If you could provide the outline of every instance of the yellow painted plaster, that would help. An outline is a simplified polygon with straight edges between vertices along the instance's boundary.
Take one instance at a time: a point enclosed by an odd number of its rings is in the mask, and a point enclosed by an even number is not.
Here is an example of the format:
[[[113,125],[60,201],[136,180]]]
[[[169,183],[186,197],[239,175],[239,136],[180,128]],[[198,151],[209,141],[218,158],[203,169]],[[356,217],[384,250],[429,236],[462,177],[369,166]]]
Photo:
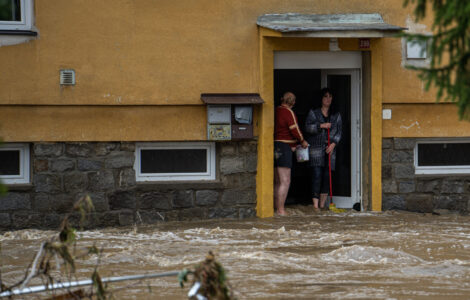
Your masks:
[[[204,106],[187,106],[183,107],[167,106],[78,106],[2,106],[0,110],[0,136],[6,142],[34,142],[45,141],[49,142],[78,141],[168,141],[206,140],[206,110]]]
[[[242,1],[180,0],[170,1],[138,0],[131,1],[125,0],[35,0],[35,24],[39,32],[38,38],[28,43],[0,48],[0,83],[0,104],[65,105],[157,105],[200,105],[199,95],[203,92],[256,92],[260,91],[258,30],[256,24],[257,17],[263,14],[289,12],[326,14],[341,13],[381,13],[386,22],[406,27],[406,18],[411,12],[411,8],[403,9],[401,0],[374,1],[354,0],[318,0],[313,6],[311,0],[272,0]],[[59,72],[60,68],[72,68],[77,72],[77,85],[72,88],[60,88],[59,83]],[[402,86],[409,81],[403,76],[396,76],[397,83],[392,86]],[[400,49],[393,45],[390,49],[394,56],[400,55]],[[385,66],[395,67],[395,59]],[[387,99],[397,99],[392,93]]]
[[[384,107],[392,110],[392,118],[389,120],[383,120],[383,137],[470,137],[470,122],[466,121],[459,121],[457,114],[457,106],[447,103],[440,103],[438,104],[386,104]]]
[[[260,133],[258,142],[257,183],[256,189],[257,195],[257,216],[262,217],[272,217],[274,212],[273,207],[273,144],[274,122],[274,113],[273,88],[273,62],[274,56],[272,50],[272,45],[270,45],[270,41],[263,36],[264,29],[261,29],[259,42],[260,56],[260,95],[265,101],[261,110],[259,119],[260,125]]]
[[[402,41],[398,38],[389,38],[383,40],[383,103],[432,103],[436,102],[436,89],[431,87],[430,91],[425,91],[425,86],[423,81],[418,78],[418,72],[406,68],[402,63],[402,51],[398,51],[402,46]]]
[[[383,84],[383,56],[382,51],[383,39],[373,39],[371,42],[371,119],[371,201],[372,205],[371,209],[374,211],[382,211],[382,183],[381,179],[382,149],[382,106]]]

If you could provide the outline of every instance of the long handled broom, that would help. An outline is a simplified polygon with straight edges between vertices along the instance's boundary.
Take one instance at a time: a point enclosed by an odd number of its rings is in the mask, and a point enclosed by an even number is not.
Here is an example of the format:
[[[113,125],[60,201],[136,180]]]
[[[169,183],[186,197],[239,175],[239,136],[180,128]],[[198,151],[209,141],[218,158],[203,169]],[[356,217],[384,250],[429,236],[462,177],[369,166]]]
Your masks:
[[[337,208],[333,202],[332,195],[332,180],[331,161],[331,153],[333,152],[329,152],[328,154],[328,158],[329,176],[329,188],[330,194],[329,192],[330,197],[329,204],[329,210],[334,212],[337,213],[342,213],[347,211],[344,209]],[[328,148],[330,145],[330,131],[329,127],[327,131],[328,133]]]

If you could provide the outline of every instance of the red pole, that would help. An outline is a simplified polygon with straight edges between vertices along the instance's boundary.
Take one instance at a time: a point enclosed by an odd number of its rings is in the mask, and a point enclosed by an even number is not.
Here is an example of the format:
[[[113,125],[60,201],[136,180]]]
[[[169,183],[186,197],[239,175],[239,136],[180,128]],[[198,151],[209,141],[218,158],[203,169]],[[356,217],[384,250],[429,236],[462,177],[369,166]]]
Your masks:
[[[332,180],[331,163],[331,152],[328,153],[329,167],[329,177],[330,195],[330,204],[332,204]],[[328,148],[330,145],[330,131],[329,127],[327,131],[328,133]]]

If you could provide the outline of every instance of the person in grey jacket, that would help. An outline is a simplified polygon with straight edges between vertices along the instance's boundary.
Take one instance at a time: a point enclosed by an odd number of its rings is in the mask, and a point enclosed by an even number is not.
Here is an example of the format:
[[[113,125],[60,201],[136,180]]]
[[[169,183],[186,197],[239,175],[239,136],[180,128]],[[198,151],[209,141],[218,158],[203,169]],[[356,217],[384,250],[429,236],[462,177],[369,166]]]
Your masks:
[[[306,139],[310,146],[309,153],[309,163],[311,171],[311,183],[312,199],[315,211],[320,208],[324,208],[329,189],[329,165],[328,156],[331,152],[331,169],[335,170],[336,152],[336,145],[340,142],[342,133],[342,120],[339,112],[333,112],[331,108],[333,97],[330,89],[326,88],[321,90],[322,100],[322,104],[321,108],[311,109],[308,114],[305,124],[305,130],[308,135]],[[330,144],[328,147],[328,128],[330,131]]]

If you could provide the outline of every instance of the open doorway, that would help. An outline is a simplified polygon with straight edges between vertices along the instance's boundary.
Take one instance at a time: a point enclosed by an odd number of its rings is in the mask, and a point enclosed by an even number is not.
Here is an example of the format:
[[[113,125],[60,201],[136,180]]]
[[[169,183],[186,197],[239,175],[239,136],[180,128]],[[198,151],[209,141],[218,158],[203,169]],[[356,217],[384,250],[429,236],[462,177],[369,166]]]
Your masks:
[[[281,70],[274,70],[274,86],[275,106],[280,105],[280,99],[285,92],[290,91],[296,95],[296,103],[293,110],[297,117],[301,131],[305,135],[304,127],[306,118],[310,109],[317,106],[320,102],[318,98],[321,90],[321,70],[313,69],[283,69]],[[310,192],[310,183],[308,162],[298,163],[294,158],[291,173],[291,184],[285,205],[294,204],[307,204],[311,203]]]
[[[337,146],[336,169],[333,175],[333,199],[337,207],[351,208],[353,204],[360,201],[360,188],[361,184],[360,167],[360,82],[360,69],[292,68],[287,68],[288,64],[284,59],[282,68],[274,69],[274,86],[275,106],[279,105],[283,92],[292,91],[296,96],[296,104],[293,109],[298,118],[300,128],[305,135],[305,120],[310,109],[320,107],[321,103],[320,89],[327,86],[332,90],[334,109],[340,112],[343,121],[342,140]],[[291,184],[285,205],[294,204],[311,204],[310,173],[308,163],[299,163],[294,160],[291,176]]]

